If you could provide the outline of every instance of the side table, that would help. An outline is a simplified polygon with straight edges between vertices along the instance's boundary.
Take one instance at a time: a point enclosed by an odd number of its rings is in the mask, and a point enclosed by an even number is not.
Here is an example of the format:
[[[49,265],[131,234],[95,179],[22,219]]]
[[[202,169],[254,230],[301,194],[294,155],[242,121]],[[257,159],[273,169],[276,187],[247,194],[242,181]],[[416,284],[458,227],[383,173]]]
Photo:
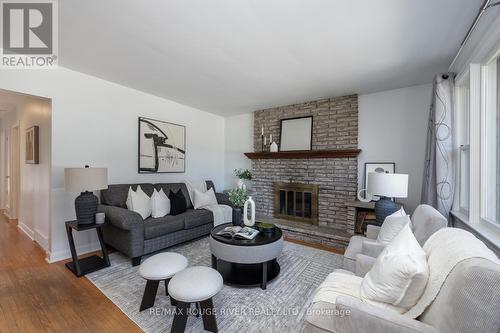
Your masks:
[[[65,222],[66,230],[72,257],[72,261],[65,264],[66,267],[70,270],[78,277],[84,276],[84,275],[101,269],[110,266],[110,262],[103,238],[102,229],[103,224],[78,224],[77,221],[69,221]],[[80,259],[79,260],[76,251],[73,235],[73,230],[78,231],[83,231],[90,230],[95,228],[100,244],[102,253],[102,257],[94,255]]]

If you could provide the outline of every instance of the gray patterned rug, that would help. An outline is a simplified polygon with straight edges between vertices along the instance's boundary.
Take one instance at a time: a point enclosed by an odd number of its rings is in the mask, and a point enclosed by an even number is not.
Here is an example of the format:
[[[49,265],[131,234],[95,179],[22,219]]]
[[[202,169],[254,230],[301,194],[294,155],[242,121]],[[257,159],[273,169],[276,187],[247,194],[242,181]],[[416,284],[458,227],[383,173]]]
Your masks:
[[[214,304],[217,310],[216,318],[220,332],[302,332],[304,327],[304,317],[313,292],[329,273],[341,266],[342,256],[328,252],[288,242],[285,243],[283,252],[278,259],[281,269],[280,275],[268,284],[266,291],[256,288],[239,288],[224,286],[221,292],[214,297]],[[132,267],[129,259],[118,253],[110,254],[111,266],[85,276],[145,332],[169,332],[173,318],[173,308],[165,294],[164,283],[160,284],[155,303],[155,307],[139,313],[139,307],[146,282],[138,275],[138,267]],[[167,249],[168,251],[180,253],[188,258],[190,266],[210,266],[211,260],[208,237]],[[190,315],[185,332],[203,332],[202,319]]]

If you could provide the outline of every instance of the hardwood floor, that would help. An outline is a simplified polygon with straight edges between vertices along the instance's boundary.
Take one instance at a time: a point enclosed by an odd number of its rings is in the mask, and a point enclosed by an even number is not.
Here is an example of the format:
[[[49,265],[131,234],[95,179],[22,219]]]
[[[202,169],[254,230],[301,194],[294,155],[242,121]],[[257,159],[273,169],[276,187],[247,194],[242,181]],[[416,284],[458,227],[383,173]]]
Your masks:
[[[46,263],[43,250],[18,229],[15,223],[10,222],[0,213],[0,332],[140,332],[142,331],[93,285],[85,278],[76,278],[62,263],[50,264]]]
[[[69,332],[73,333],[82,332],[143,332],[128,317],[85,278],[77,278],[64,266],[64,262],[49,264],[45,261],[44,251],[17,228],[16,220],[9,221],[0,211],[0,333],[7,332]],[[333,252],[339,252],[334,249],[293,240],[288,240],[300,244],[314,247]]]

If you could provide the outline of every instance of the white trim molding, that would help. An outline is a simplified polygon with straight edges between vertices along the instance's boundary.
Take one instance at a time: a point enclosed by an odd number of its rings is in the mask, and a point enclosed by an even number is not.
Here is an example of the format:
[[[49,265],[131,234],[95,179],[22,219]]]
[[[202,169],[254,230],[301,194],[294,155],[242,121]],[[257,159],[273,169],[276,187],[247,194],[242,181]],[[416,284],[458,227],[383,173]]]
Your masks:
[[[34,235],[34,231],[25,224],[20,220],[18,220],[18,228],[25,234],[33,241],[35,240]]]
[[[42,232],[35,228],[34,231],[34,241],[37,243],[47,252],[49,248],[49,241],[47,236],[42,233]]]
[[[481,64],[470,64],[470,94],[469,101],[470,105],[469,110],[469,144],[470,148],[469,152],[470,160],[470,177],[469,214],[469,221],[478,222],[480,218],[480,209],[481,195],[480,191],[481,183],[481,99]]]
[[[70,249],[66,249],[66,250],[57,251],[53,252],[47,252],[47,254],[46,261],[50,264],[63,260],[65,260],[71,258],[71,253]],[[102,250],[99,243],[90,243],[92,244],[87,244],[79,246],[76,246],[76,251],[78,256]]]

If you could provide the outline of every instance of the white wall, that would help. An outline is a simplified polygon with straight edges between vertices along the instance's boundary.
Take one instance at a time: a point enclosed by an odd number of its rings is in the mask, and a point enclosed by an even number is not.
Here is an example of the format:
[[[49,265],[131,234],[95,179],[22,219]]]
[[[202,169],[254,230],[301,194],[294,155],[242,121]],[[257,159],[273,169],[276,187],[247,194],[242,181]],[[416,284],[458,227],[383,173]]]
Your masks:
[[[28,71],[2,71],[0,78],[0,88],[52,98],[52,203],[50,261],[70,257],[64,227],[64,221],[74,219],[74,200],[77,194],[65,192],[63,188],[63,176],[64,168],[88,165],[99,167],[108,167],[109,183],[148,182],[170,182],[191,179],[212,179],[218,188],[224,188],[224,118],[183,105],[64,68],[50,70]],[[187,129],[186,156],[186,174],[160,174],[146,175],[137,173],[137,119],[140,115],[184,125]],[[93,233],[78,233],[75,240],[81,251],[90,251],[96,249],[97,241]]]
[[[51,105],[50,100],[37,98],[29,98],[23,106],[20,125],[21,143],[21,181],[20,185],[21,191],[21,197],[19,211],[19,223],[23,223],[33,235],[34,240],[46,250],[49,250],[50,221],[51,168]],[[26,150],[26,142],[25,131],[34,125],[39,126],[39,164],[36,165],[23,163]]]
[[[238,168],[251,169],[251,160],[246,157],[243,153],[253,151],[253,113],[239,115],[225,118],[225,168],[224,172],[225,184],[225,189],[235,188],[237,185],[237,179],[234,175],[233,170]]]
[[[26,96],[22,97],[12,93],[17,101],[14,110],[5,115],[1,128],[2,145],[5,141],[5,130],[19,124],[20,138],[20,177],[18,227],[38,243],[45,249],[48,250],[50,230],[50,186],[51,164],[51,111],[50,100]],[[39,164],[25,164],[26,139],[25,134],[26,130],[35,125],[39,126]],[[6,161],[5,151],[2,150],[2,161]],[[2,174],[5,174],[5,163],[2,162]],[[5,191],[2,185],[1,190]]]
[[[407,212],[411,213],[420,202],[423,172],[428,117],[431,97],[432,84],[421,85],[359,96],[359,148],[363,150],[359,156],[358,181],[359,188],[363,188],[364,168],[364,162],[396,162],[396,173],[409,173],[409,194],[407,199],[398,199],[399,202],[403,203]]]

